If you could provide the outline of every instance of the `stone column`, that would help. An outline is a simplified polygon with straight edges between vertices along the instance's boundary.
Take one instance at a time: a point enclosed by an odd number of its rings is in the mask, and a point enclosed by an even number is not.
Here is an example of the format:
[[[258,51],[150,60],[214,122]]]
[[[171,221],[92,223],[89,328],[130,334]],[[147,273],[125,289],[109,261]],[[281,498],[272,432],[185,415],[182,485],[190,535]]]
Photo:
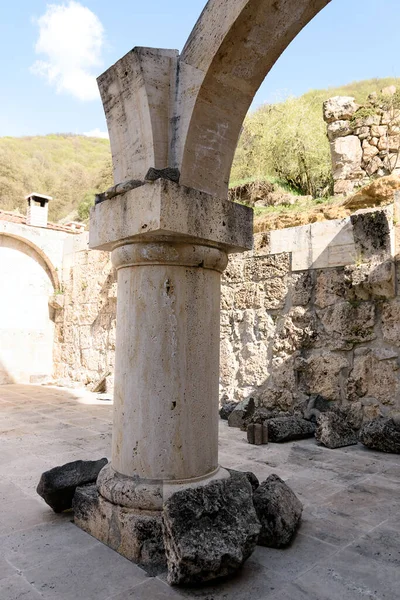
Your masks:
[[[103,515],[103,519],[94,518],[91,523],[80,523],[85,529],[129,558],[143,562],[143,542],[137,529],[143,528],[143,515],[152,520],[150,537],[154,543],[161,537],[160,515],[165,501],[177,490],[207,484],[213,480],[229,477],[228,472],[218,466],[218,424],[220,280],[229,252],[245,250],[252,246],[251,209],[225,200],[216,202],[215,198],[164,179],[159,179],[118,195],[97,205],[91,215],[90,248],[112,251],[112,262],[118,271],[116,355],[112,460],[100,473],[97,484],[99,495],[97,511]]]

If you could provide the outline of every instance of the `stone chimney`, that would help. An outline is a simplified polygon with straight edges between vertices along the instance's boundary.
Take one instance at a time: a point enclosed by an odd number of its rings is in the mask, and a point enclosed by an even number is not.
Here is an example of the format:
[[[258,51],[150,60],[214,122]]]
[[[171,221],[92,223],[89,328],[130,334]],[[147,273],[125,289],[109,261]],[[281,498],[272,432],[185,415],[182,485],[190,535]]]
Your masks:
[[[48,203],[53,197],[35,193],[31,193],[25,198],[28,204],[27,213],[26,224],[28,225],[40,227],[47,227],[48,221]]]

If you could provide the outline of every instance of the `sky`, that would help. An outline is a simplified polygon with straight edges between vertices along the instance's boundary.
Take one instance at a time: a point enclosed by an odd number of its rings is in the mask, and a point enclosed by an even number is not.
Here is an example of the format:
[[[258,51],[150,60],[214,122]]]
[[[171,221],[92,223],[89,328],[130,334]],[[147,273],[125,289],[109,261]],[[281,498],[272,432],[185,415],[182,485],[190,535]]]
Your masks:
[[[0,74],[1,78],[0,115],[0,136],[26,136],[53,133],[70,133],[106,136],[107,129],[95,78],[135,46],[182,49],[204,5],[206,0],[68,0],[48,2],[41,0],[0,0]],[[295,39],[270,71],[255,98],[252,107],[282,99],[290,94],[298,96],[312,89],[341,85],[366,78],[400,76],[400,62],[397,42],[400,5],[399,0],[332,0]]]

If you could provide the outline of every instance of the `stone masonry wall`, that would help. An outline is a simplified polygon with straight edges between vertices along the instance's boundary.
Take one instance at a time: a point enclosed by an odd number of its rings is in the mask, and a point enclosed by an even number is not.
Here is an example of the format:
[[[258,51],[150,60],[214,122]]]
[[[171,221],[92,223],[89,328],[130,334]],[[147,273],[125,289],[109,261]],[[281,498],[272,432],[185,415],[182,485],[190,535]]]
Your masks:
[[[79,236],[75,236],[71,243],[71,247],[64,256],[63,279],[63,292],[61,296],[60,309],[56,311],[55,323],[54,366],[54,377],[64,383],[72,381],[89,385],[95,383],[103,375],[112,374],[114,369],[116,311],[116,273],[111,264],[109,252],[89,251],[86,234]]]
[[[381,209],[361,211],[348,218],[257,234],[255,249],[243,255],[232,256],[223,278],[221,305],[221,401],[242,399],[253,395],[257,404],[285,410],[304,409],[312,394],[319,394],[327,400],[352,405],[360,419],[400,412],[400,298],[397,290],[400,273],[396,244],[398,229],[394,204]],[[66,383],[72,381],[91,385],[114,368],[116,304],[116,278],[108,253],[89,251],[84,236],[74,236],[64,258],[63,290],[56,313],[56,337],[54,353],[56,379]]]
[[[232,257],[224,277],[222,292],[221,338],[221,401],[240,400],[253,395],[258,405],[281,410],[304,409],[315,393],[328,400],[352,406],[359,420],[400,412],[400,298],[396,295],[399,266],[395,259],[395,228],[393,224],[393,205],[383,210],[367,211],[336,222],[321,223],[258,235],[255,250],[244,257]]]
[[[333,97],[325,102],[323,108],[323,115],[327,125],[327,132],[330,143],[335,194],[347,195],[353,192],[355,188],[365,185],[371,177],[379,177],[393,173],[400,174],[400,162],[399,158],[400,142],[400,99],[395,87],[384,88],[379,96],[375,93],[370,95],[367,103],[362,106],[357,105],[353,97]]]

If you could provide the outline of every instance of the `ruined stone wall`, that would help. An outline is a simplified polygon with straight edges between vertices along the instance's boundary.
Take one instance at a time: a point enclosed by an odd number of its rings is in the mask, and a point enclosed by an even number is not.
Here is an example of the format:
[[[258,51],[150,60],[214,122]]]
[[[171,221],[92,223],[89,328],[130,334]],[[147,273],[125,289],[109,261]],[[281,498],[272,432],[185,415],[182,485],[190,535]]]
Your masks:
[[[371,418],[379,414],[390,414],[400,410],[400,301],[397,282],[400,276],[397,247],[398,228],[394,204],[381,209],[362,211],[348,218],[257,234],[255,249],[243,255],[232,256],[223,278],[221,305],[221,400],[240,400],[252,395],[260,405],[287,410],[305,407],[314,393],[328,400],[352,405],[360,418]],[[88,251],[86,236],[73,236],[64,258],[63,287],[59,308],[56,312],[55,375],[58,380],[91,384],[114,368],[116,305],[116,278],[108,253]]]
[[[327,400],[352,405],[359,418],[372,418],[380,414],[386,415],[400,410],[400,299],[397,295],[398,264],[396,259],[393,205],[381,210],[369,211],[338,221],[314,224],[258,235],[255,251],[231,259],[223,280],[221,327],[221,401],[254,397],[259,405],[283,410],[304,409],[313,394],[318,394]]]
[[[56,326],[54,352],[54,377],[62,383],[77,382],[89,385],[99,380],[102,375],[112,374],[114,369],[116,306],[116,274],[111,264],[109,253],[89,250],[87,234],[72,237],[65,249],[63,269],[63,286],[58,309],[55,318]]]
[[[379,177],[393,173],[400,174],[400,162],[399,158],[400,142],[400,98],[395,86],[383,89],[381,94],[371,94],[366,104],[362,106],[357,105],[352,97],[332,97],[324,103],[323,110],[324,119],[327,123],[327,132],[330,143],[335,194],[341,194],[346,195],[352,193],[354,189],[366,184],[371,177]]]

